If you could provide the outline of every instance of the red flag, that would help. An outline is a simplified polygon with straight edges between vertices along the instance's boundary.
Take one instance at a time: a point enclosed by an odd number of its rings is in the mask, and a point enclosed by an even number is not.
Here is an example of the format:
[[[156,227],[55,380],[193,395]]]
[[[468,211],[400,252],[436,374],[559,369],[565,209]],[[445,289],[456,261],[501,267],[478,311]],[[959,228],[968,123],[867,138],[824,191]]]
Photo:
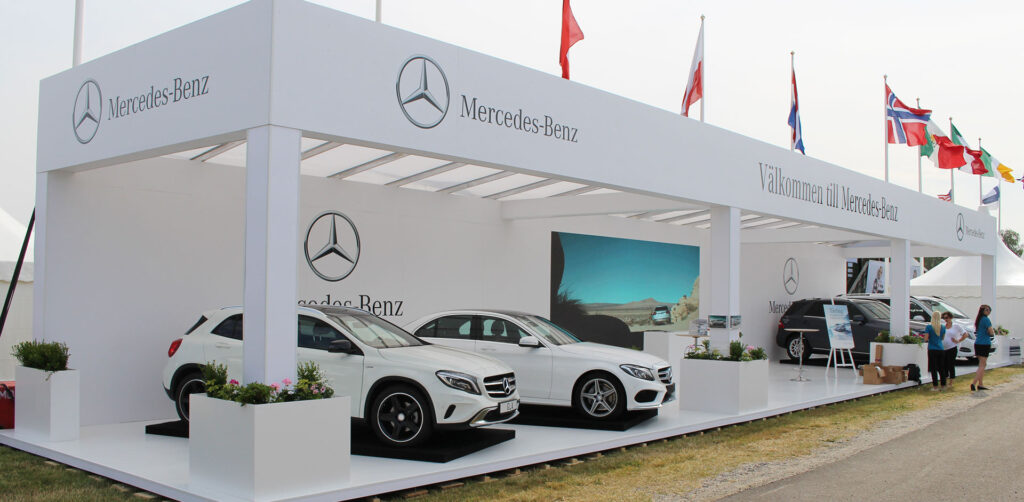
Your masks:
[[[938,162],[937,167],[944,169],[958,169],[975,174],[986,174],[987,170],[981,158],[982,152],[979,150],[974,150],[954,143],[950,138],[944,136],[934,135],[932,137],[939,149],[937,157]]]
[[[687,86],[682,103],[681,115],[688,116],[688,110],[691,105],[702,98],[703,90],[702,84],[703,80],[703,19],[702,22],[692,62]]]
[[[974,150],[964,146],[965,160],[969,161],[972,174],[981,175],[988,173],[988,169],[986,168],[982,159],[982,150]],[[966,170],[964,167],[962,170]]]
[[[562,70],[562,78],[569,79],[569,61],[567,55],[570,47],[584,38],[584,35],[575,19],[571,9],[569,0],[563,0],[562,18],[561,41],[559,60]]]

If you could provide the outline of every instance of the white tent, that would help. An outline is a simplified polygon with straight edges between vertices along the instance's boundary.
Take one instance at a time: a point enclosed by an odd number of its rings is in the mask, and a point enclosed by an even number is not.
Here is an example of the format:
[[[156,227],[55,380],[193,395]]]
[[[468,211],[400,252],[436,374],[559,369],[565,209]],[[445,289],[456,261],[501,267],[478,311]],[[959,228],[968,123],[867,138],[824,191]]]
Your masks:
[[[0,282],[9,282],[19,255],[25,233],[26,227],[0,207]],[[33,242],[30,240],[30,246],[26,254],[26,263],[21,271],[20,282],[31,282],[33,278]]]
[[[981,303],[980,294],[980,284],[981,262],[979,256],[954,256],[948,258],[924,274],[911,281],[911,295],[930,295],[943,297],[971,316],[975,316]],[[995,258],[996,266],[997,300],[993,308],[992,318],[995,324],[1002,325],[1019,335],[1024,333],[1013,328],[1024,329],[1024,267],[1024,261],[1002,244],[998,246]]]

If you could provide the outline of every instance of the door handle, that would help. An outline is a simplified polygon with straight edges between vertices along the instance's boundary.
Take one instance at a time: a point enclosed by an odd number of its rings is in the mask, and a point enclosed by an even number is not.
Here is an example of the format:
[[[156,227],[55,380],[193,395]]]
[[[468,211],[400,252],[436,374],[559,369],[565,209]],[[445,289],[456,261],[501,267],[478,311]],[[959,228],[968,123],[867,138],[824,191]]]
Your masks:
[[[496,349],[492,348],[481,348],[480,351],[483,352],[496,352]]]
[[[217,343],[216,342],[215,347],[220,348],[230,348],[230,345],[225,343]]]

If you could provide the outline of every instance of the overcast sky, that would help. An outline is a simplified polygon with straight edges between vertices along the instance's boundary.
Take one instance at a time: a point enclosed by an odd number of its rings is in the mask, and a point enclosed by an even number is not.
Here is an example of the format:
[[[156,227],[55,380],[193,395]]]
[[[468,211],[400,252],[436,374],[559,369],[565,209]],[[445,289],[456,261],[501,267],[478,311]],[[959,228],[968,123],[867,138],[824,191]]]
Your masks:
[[[1024,40],[1024,2],[1000,1],[955,2],[943,0],[928,2],[899,0],[846,2],[816,1],[649,1],[573,0],[573,11],[586,37],[570,50],[572,80],[657,107],[678,112],[700,22],[699,15],[705,14],[706,122],[779,146],[789,147],[789,51],[795,51],[804,139],[808,155],[883,179],[883,74],[888,74],[891,88],[909,106],[918,98],[947,132],[949,116],[974,148],[980,136],[987,151],[1015,170],[1016,177],[1024,176],[1024,154],[1020,149]],[[26,223],[33,206],[38,80],[71,66],[74,0],[1,0],[0,9],[0,101],[5,117],[0,143],[0,207]],[[561,0],[384,0],[384,23],[557,75]],[[178,0],[174,2],[144,2],[124,0],[86,0],[83,57],[85,62],[240,3],[232,0]],[[890,174],[893,182],[917,190],[916,147],[890,146]],[[1003,227],[1024,231],[1024,191],[1021,184],[1003,184]],[[979,202],[977,177],[956,173],[956,202],[974,209]],[[933,196],[949,191],[950,176],[924,160],[924,192]],[[372,20],[374,0],[327,0],[316,2]],[[985,193],[995,185],[994,179],[984,179]]]

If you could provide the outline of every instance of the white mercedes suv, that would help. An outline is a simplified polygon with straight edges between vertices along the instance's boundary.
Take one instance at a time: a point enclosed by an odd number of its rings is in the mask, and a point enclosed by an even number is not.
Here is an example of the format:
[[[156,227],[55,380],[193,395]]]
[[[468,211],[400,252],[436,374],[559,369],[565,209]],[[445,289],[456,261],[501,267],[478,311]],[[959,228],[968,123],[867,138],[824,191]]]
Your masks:
[[[570,406],[592,419],[614,419],[627,410],[657,409],[665,402],[673,400],[675,387],[669,363],[652,355],[634,350],[582,341],[545,318],[520,312],[489,310],[460,310],[432,314],[409,324],[406,328],[424,340],[495,357],[512,367],[518,377],[518,388],[523,403],[543,405]]]
[[[299,362],[314,361],[321,367],[337,396],[351,396],[352,417],[365,420],[380,440],[393,446],[415,446],[425,442],[435,428],[464,429],[509,421],[518,414],[519,399],[515,375],[509,367],[496,359],[423,341],[388,322],[362,310],[331,306],[299,307],[297,353]],[[163,385],[182,419],[188,420],[189,395],[205,390],[200,366],[213,361],[227,366],[229,378],[242,380],[242,308],[233,307],[205,312],[185,335],[171,343],[163,375]]]

